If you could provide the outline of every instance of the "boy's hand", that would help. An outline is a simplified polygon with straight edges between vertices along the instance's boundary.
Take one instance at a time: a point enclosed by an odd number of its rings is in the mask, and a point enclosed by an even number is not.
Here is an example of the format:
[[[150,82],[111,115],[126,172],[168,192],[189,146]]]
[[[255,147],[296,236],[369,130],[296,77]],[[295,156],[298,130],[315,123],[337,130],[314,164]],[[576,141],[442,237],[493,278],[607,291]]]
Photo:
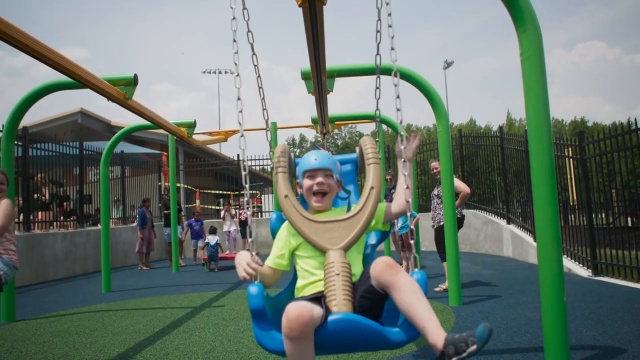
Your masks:
[[[422,138],[421,134],[417,132],[412,133],[407,135],[406,138],[404,153],[404,158],[408,161],[412,161],[416,157],[419,146],[421,142],[421,138]],[[402,159],[403,154],[402,152],[401,143],[398,138],[395,149],[397,159]]]
[[[258,274],[259,268],[263,266],[262,262],[259,258],[249,251],[241,251],[236,254],[235,260],[235,264],[236,270],[238,275],[241,280],[251,280]]]

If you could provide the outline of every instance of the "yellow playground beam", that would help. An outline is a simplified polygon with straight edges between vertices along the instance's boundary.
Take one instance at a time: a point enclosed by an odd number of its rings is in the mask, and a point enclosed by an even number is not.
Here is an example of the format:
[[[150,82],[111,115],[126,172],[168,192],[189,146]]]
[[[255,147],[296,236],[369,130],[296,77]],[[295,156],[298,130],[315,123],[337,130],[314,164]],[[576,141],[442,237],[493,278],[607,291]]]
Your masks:
[[[135,100],[127,98],[123,91],[111,85],[99,77],[85,69],[60,53],[8,21],[0,16],[0,40],[29,56],[75,81],[84,85],[103,97],[157,126],[161,129],[194,146],[204,146],[209,144],[209,140],[201,141],[189,137],[186,130],[176,126]]]
[[[241,131],[238,129],[228,129],[226,130],[211,130],[194,132],[194,135],[203,135],[211,137],[209,140],[199,140],[203,142],[209,142],[213,144],[229,141],[227,140],[233,136],[236,135]],[[374,121],[370,120],[355,120],[353,121],[348,121],[336,122],[333,128],[337,130],[344,126],[351,125],[355,125],[371,123]],[[313,124],[305,124],[303,125],[288,125],[278,126],[277,129],[281,130],[304,128],[313,129],[317,126]],[[261,127],[259,128],[245,128],[244,132],[261,131],[265,131],[270,129]]]

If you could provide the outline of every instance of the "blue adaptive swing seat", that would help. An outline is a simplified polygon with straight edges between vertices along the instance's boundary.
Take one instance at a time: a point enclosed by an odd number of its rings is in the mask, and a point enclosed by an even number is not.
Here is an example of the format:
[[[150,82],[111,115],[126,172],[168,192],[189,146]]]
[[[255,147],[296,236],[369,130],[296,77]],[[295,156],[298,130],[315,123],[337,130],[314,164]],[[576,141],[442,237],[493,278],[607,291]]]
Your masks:
[[[317,329],[315,335],[315,346],[316,354],[321,355],[370,351],[389,350],[402,347],[416,340],[420,335],[416,328],[401,314],[391,299],[388,299],[379,323],[353,313],[337,313],[329,315],[328,320]],[[294,291],[297,278],[294,267],[294,273],[291,280],[285,288],[273,295],[266,293],[263,285],[259,283],[250,284],[247,291],[254,335],[258,344],[267,351],[274,354],[284,356],[285,352],[281,328],[282,315],[286,306],[294,297]],[[357,179],[358,158],[356,153],[334,156],[341,163],[341,172],[340,176],[343,181],[343,191],[334,199],[333,207],[341,207],[356,204],[360,196]],[[375,259],[375,250],[389,236],[388,232],[372,232],[367,235],[364,262],[366,266]],[[281,226],[286,220],[282,213],[275,211],[271,218],[271,232],[274,239]],[[412,277],[417,281],[425,295],[427,291],[427,277],[425,271],[417,270],[412,273]]]

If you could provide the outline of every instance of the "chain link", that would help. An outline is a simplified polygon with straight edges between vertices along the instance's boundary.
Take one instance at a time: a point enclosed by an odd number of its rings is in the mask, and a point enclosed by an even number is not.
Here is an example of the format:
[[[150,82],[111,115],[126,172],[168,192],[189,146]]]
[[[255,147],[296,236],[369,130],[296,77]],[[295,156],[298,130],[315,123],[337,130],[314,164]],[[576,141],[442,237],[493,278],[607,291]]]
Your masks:
[[[376,48],[375,61],[376,71],[375,86],[375,90],[374,94],[376,102],[376,107],[374,113],[374,119],[376,126],[376,142],[379,146],[380,121],[381,113],[380,108],[381,86],[381,68],[382,58],[380,48],[382,37],[382,0],[376,0],[377,15],[376,28]]]
[[[411,221],[412,205],[412,195],[411,188],[409,184],[409,163],[406,158],[405,152],[406,146],[406,134],[404,130],[402,111],[402,106],[400,94],[400,75],[397,69],[397,53],[394,42],[395,34],[393,26],[393,22],[391,4],[390,0],[385,1],[387,13],[388,34],[390,45],[390,57],[393,67],[392,74],[392,78],[395,91],[395,104],[397,121],[401,130],[398,139],[400,141],[402,168],[402,175],[404,176],[405,184],[404,194],[407,205],[407,217],[411,230],[416,231]],[[414,258],[417,258],[415,243],[412,248]]]
[[[232,40],[233,58],[235,69],[234,82],[237,92],[236,104],[237,114],[237,120],[239,128],[239,145],[241,153],[241,175],[244,192],[243,203],[243,210],[247,210],[246,205],[248,199],[250,206],[250,211],[251,211],[251,203],[249,193],[249,188],[250,184],[248,163],[246,159],[246,138],[244,128],[244,116],[243,103],[241,93],[242,84],[240,72],[239,59],[239,47],[237,39],[238,22],[236,16],[236,0],[230,0],[230,7],[232,11],[231,25],[232,33]],[[249,214],[249,224],[251,224],[251,212]],[[249,239],[251,248],[253,243],[252,239]],[[259,272],[255,280],[259,282]]]

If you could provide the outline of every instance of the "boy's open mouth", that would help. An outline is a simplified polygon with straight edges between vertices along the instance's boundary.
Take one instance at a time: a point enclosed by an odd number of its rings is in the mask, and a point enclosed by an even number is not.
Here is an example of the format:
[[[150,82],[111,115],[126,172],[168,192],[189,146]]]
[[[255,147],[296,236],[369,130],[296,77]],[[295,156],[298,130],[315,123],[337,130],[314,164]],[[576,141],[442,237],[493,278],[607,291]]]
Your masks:
[[[328,192],[327,190],[314,190],[312,193],[314,200],[319,201],[321,201],[327,196]]]

